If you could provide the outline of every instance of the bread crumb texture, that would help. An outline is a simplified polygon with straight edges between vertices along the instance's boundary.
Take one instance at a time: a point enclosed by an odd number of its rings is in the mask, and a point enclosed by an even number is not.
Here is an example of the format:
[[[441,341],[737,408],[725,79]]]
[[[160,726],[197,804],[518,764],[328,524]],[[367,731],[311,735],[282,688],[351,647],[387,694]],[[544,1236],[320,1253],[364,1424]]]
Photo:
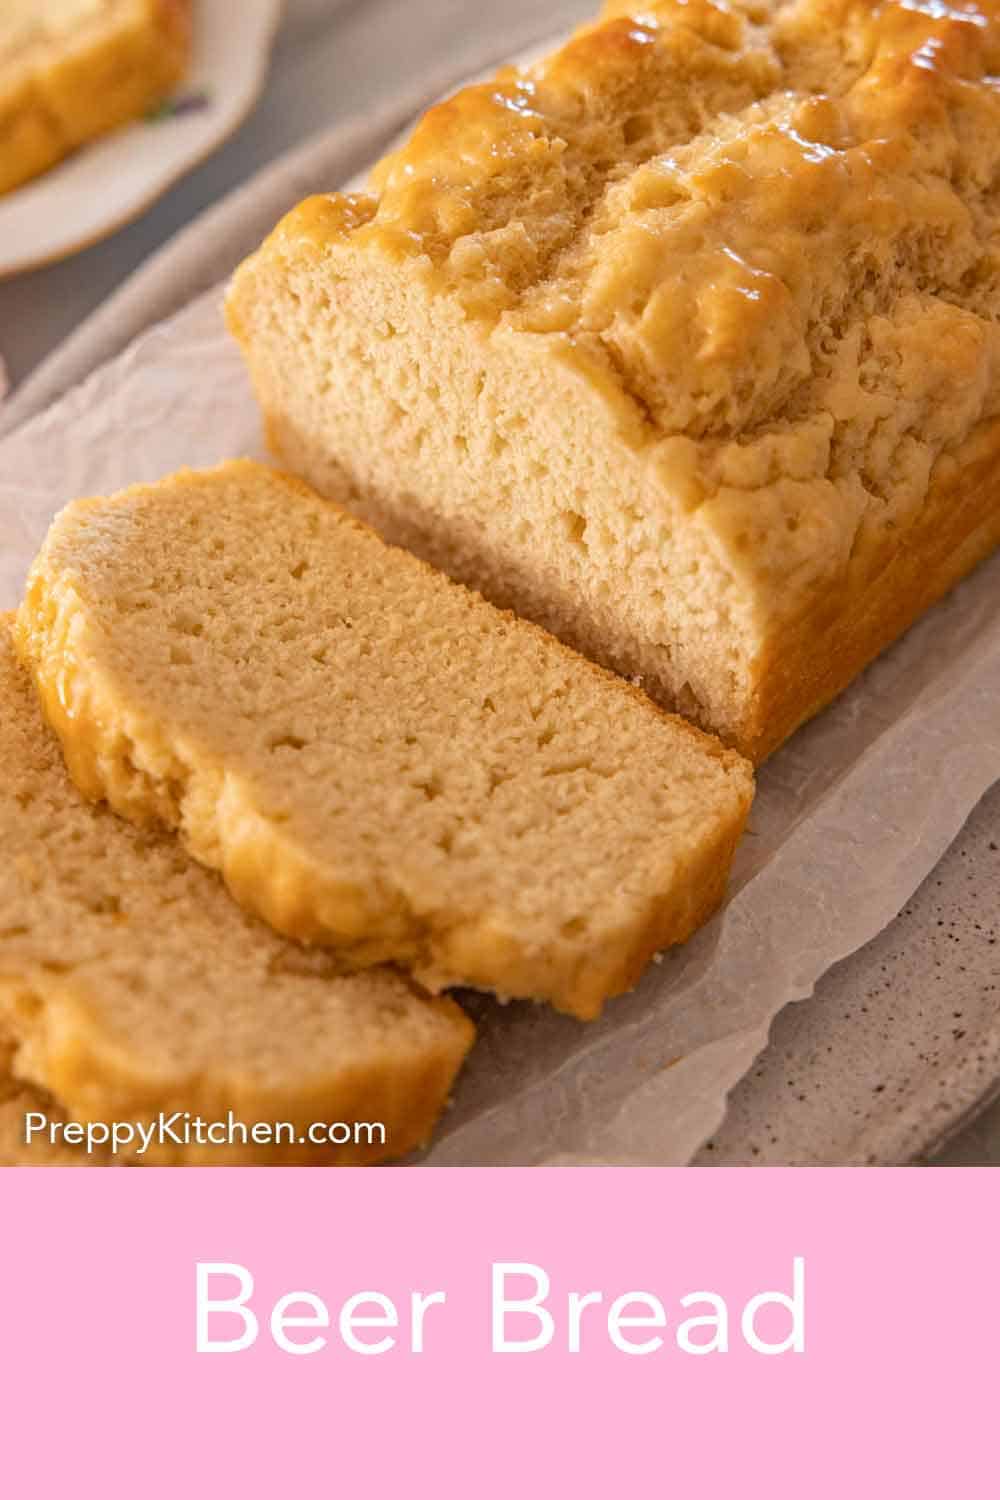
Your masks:
[[[29,676],[15,659],[8,617],[0,621],[0,976],[0,1159],[40,1161],[54,1152],[22,1143],[25,1108],[86,1121],[144,1121],[179,1110],[224,1122],[229,1109],[245,1124],[289,1122],[302,1131],[313,1122],[384,1122],[386,1146],[244,1145],[187,1148],[166,1142],[141,1158],[146,1164],[347,1163],[403,1154],[427,1139],[473,1037],[472,1025],[453,1001],[422,996],[408,979],[388,969],[344,977],[328,954],[303,950],[240,911],[217,878],[192,861],[171,835],[138,829],[80,797],[66,773],[57,741],[44,723]],[[38,1103],[38,1090],[59,1102]]]
[[[582,1017],[597,1015],[604,999],[632,986],[653,951],[685,938],[719,903],[753,791],[748,764],[538,629],[488,605],[297,483],[247,461],[72,505],[56,520],[32,573],[16,634],[78,785],[133,820],[176,826],[196,859],[221,871],[236,899],[281,931],[309,943],[332,945],[356,966],[396,960],[434,991],[455,983],[543,1000]]]
[[[235,277],[229,319],[246,350],[275,450],[324,490],[349,479],[354,505],[384,531],[625,673],[641,672],[648,690],[756,755],[795,725],[765,722],[769,676],[796,628],[810,653],[802,620],[848,616],[904,550],[938,481],[953,475],[967,446],[1000,421],[1000,24],[996,0],[794,0],[790,3],[654,0],[635,8],[615,3],[545,62],[469,88],[427,113],[407,144],[377,167],[369,194],[313,197],[292,213]]]
[[[81,145],[137,117],[156,104],[181,80],[190,62],[192,0],[4,0],[0,10],[0,192],[8,191],[41,173]]]

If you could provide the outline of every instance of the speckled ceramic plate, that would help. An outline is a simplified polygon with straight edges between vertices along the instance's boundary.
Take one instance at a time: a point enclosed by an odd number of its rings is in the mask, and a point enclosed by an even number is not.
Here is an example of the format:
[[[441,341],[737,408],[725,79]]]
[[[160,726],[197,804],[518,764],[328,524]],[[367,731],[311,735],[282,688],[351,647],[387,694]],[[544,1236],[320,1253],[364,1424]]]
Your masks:
[[[256,101],[265,78],[272,40],[284,0],[196,0],[194,62],[186,82],[155,114],[95,142],[25,186],[0,197],[0,278],[60,260],[101,240],[142,213],[178,179],[201,162],[237,129]]]

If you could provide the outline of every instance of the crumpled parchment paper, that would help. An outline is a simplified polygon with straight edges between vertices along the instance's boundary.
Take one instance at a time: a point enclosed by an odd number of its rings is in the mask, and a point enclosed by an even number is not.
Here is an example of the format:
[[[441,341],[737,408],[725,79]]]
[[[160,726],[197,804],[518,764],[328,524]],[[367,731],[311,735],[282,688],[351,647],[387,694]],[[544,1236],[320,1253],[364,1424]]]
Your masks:
[[[533,1005],[470,1000],[481,1034],[434,1144],[421,1160],[431,1164],[684,1164],[721,1121],[727,1094],[765,1044],[769,1023],[785,1003],[806,997],[827,967],[871,939],[894,917],[943,853],[984,791],[1000,776],[1000,555],[967,580],[763,769],[748,835],[739,851],[730,898],[721,914],[690,943],[653,964],[634,994],[610,1003],[602,1022],[587,1027]],[[186,465],[203,466],[240,454],[262,457],[258,417],[239,355],[224,331],[217,288],[138,339],[128,350],[0,444],[0,608],[16,605],[27,569],[55,511],[78,495],[109,492]]]

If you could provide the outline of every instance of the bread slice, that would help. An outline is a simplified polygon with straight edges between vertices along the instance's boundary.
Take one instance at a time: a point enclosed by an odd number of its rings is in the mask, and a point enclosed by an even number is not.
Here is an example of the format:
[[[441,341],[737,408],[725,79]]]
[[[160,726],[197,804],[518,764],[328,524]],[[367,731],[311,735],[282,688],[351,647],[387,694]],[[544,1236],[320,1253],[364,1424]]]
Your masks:
[[[387,969],[344,978],[326,954],[305,952],[239,911],[217,879],[189,859],[170,835],[137,829],[82,800],[65,772],[57,741],[45,726],[29,677],[15,660],[7,616],[0,626],[0,1031],[15,1047],[11,1068],[23,1086],[44,1090],[75,1120],[148,1122],[178,1112],[226,1123],[228,1110],[245,1125],[289,1123],[295,1139],[186,1145],[166,1139],[137,1159],[145,1163],[346,1163],[402,1154],[427,1139],[473,1037],[473,1026],[453,1001],[422,996],[407,978]],[[384,1124],[385,1144],[359,1131],[344,1145],[301,1142],[298,1135],[317,1123]]]
[[[760,760],[1000,541],[1000,17],[995,0],[957,7],[892,0],[793,0],[787,4],[655,1],[636,7],[617,2],[544,63],[467,89],[429,112],[406,145],[376,168],[368,193],[314,197],[290,214],[236,275],[228,301],[229,322],[247,357],[275,454],[322,492],[342,497],[383,533],[624,674],[640,674],[646,691]]]
[[[753,791],[746,763],[532,626],[505,616],[286,477],[245,461],[72,505],[57,518],[32,572],[16,635],[79,786],[131,818],[179,827],[194,857],[222,871],[237,900],[292,937],[337,946],[356,965],[398,960],[435,991],[456,983],[544,1000],[581,1017],[595,1016],[606,998],[631,986],[654,951],[685,938],[719,903]]]
[[[145,113],[179,83],[190,62],[192,0],[5,0],[0,10],[0,193],[11,190],[50,167],[79,146]]]

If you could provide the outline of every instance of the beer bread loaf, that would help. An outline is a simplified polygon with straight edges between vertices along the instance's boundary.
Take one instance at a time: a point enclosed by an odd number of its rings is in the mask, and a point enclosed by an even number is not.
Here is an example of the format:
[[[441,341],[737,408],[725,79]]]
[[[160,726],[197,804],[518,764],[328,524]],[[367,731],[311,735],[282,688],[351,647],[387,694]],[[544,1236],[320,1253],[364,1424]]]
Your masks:
[[[1000,14],[995,0],[953,6],[913,0],[650,0],[634,7],[616,2],[545,62],[466,89],[428,113],[407,144],[380,164],[366,193],[313,197],[289,215],[237,274],[228,301],[230,325],[244,348],[275,454],[323,492],[339,495],[382,532],[617,670],[759,761],[1000,541]]]

